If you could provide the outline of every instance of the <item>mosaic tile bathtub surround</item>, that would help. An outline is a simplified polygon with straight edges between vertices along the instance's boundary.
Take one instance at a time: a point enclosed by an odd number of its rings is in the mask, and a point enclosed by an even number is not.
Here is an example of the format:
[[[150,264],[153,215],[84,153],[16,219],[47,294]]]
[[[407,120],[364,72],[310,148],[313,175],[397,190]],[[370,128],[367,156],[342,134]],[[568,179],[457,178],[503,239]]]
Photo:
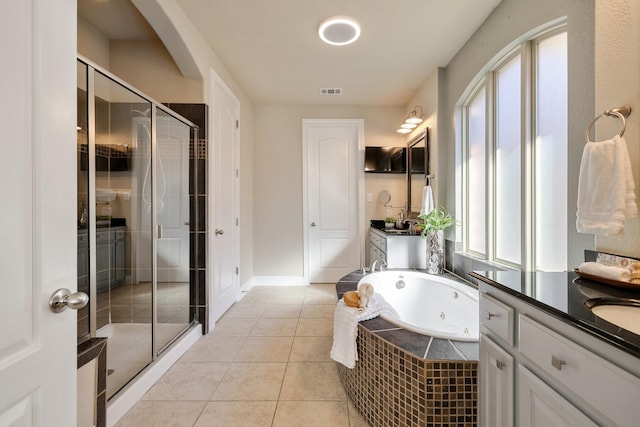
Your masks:
[[[358,328],[358,361],[354,369],[349,369],[338,363],[340,377],[349,396],[371,426],[409,426],[448,427],[455,426],[466,427],[477,426],[477,398],[478,394],[477,379],[478,361],[456,360],[429,360],[420,358],[390,343],[360,324]]]

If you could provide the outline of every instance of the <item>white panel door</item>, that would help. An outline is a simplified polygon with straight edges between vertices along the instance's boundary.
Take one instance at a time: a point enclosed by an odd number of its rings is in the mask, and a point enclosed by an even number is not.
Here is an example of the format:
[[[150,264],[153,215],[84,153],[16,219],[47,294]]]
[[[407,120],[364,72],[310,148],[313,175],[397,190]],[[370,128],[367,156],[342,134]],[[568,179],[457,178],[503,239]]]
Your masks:
[[[210,248],[208,277],[211,284],[210,301],[211,310],[210,328],[240,296],[240,287],[238,274],[239,264],[239,140],[238,120],[240,112],[240,103],[228,86],[212,71],[211,85],[212,89],[210,137],[209,164],[209,219],[208,224]]]
[[[359,155],[363,132],[363,120],[304,120],[303,125],[305,154],[306,178],[305,198],[307,206],[306,213],[308,268],[308,275],[310,283],[334,283],[346,274],[358,268],[360,263],[359,214],[359,178],[360,164]]]
[[[189,150],[190,127],[158,109],[156,121],[156,133],[157,147],[154,162],[156,182],[155,200],[156,214],[156,222],[161,229],[156,242],[157,283],[189,283]]]
[[[0,193],[2,197],[2,220],[0,224],[0,284],[4,298],[0,318],[0,426],[76,426],[76,325],[77,313],[71,309],[55,315],[48,307],[48,300],[56,289],[64,287],[72,291],[76,290],[76,78],[76,0],[23,0],[3,2],[0,18],[0,56],[4,61],[0,83],[3,101],[0,105],[0,125],[2,129],[0,165]]]

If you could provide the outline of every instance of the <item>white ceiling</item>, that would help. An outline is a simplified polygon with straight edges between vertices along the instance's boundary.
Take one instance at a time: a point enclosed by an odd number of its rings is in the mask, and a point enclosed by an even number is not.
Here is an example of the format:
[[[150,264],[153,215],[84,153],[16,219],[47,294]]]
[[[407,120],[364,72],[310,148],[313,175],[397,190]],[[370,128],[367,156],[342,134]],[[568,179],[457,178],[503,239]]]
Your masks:
[[[445,66],[501,0],[205,0],[175,0],[247,94],[257,104],[312,104],[387,106],[404,106],[428,76],[441,66]],[[129,0],[78,0],[79,15],[112,39],[145,39],[156,36]],[[350,15],[360,22],[362,29],[361,37],[356,43],[346,46],[332,46],[324,44],[317,35],[318,23],[332,15]],[[320,88],[343,88],[342,96],[320,96]]]

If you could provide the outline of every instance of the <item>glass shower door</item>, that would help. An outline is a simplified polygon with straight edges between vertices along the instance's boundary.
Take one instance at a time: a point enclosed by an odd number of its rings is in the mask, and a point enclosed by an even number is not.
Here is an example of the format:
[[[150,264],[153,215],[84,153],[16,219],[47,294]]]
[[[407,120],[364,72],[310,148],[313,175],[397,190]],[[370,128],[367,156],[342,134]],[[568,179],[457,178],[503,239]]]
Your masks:
[[[78,341],[94,337],[107,337],[107,398],[111,399],[196,322],[197,291],[192,252],[197,246],[190,232],[196,229],[197,200],[188,193],[195,177],[195,162],[190,158],[197,135],[197,127],[166,108],[151,101],[138,91],[86,62],[78,60],[78,127],[77,131],[78,171],[78,289],[85,290],[90,296],[89,308],[78,311]]]
[[[153,299],[152,208],[151,199],[147,193],[152,187],[151,103],[125,87],[95,70],[94,83],[95,163],[95,248],[96,276],[95,280],[96,336],[109,338],[107,346],[107,394],[110,398],[153,360]]]
[[[189,153],[191,130],[189,126],[156,107],[156,147],[154,159],[155,171],[155,184],[156,246],[156,263],[157,269],[156,282],[157,298],[156,313],[157,319],[155,335],[157,344],[156,350],[159,354],[180,332],[188,327],[191,321],[189,306],[190,290],[190,247],[189,236],[190,222],[189,185]]]

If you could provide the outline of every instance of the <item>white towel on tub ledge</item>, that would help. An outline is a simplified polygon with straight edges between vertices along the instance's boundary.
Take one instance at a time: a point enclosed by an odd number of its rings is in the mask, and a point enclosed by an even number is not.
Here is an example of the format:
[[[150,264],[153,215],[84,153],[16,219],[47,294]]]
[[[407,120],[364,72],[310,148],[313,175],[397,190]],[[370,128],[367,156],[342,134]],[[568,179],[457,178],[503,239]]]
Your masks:
[[[346,367],[352,369],[355,367],[355,362],[358,360],[356,342],[357,334],[357,326],[360,321],[368,320],[376,317],[383,313],[389,313],[395,316],[398,316],[392,306],[379,294],[376,292],[366,308],[357,308],[347,306],[341,298],[335,306],[334,321],[333,343],[330,355],[331,359],[342,364]]]

